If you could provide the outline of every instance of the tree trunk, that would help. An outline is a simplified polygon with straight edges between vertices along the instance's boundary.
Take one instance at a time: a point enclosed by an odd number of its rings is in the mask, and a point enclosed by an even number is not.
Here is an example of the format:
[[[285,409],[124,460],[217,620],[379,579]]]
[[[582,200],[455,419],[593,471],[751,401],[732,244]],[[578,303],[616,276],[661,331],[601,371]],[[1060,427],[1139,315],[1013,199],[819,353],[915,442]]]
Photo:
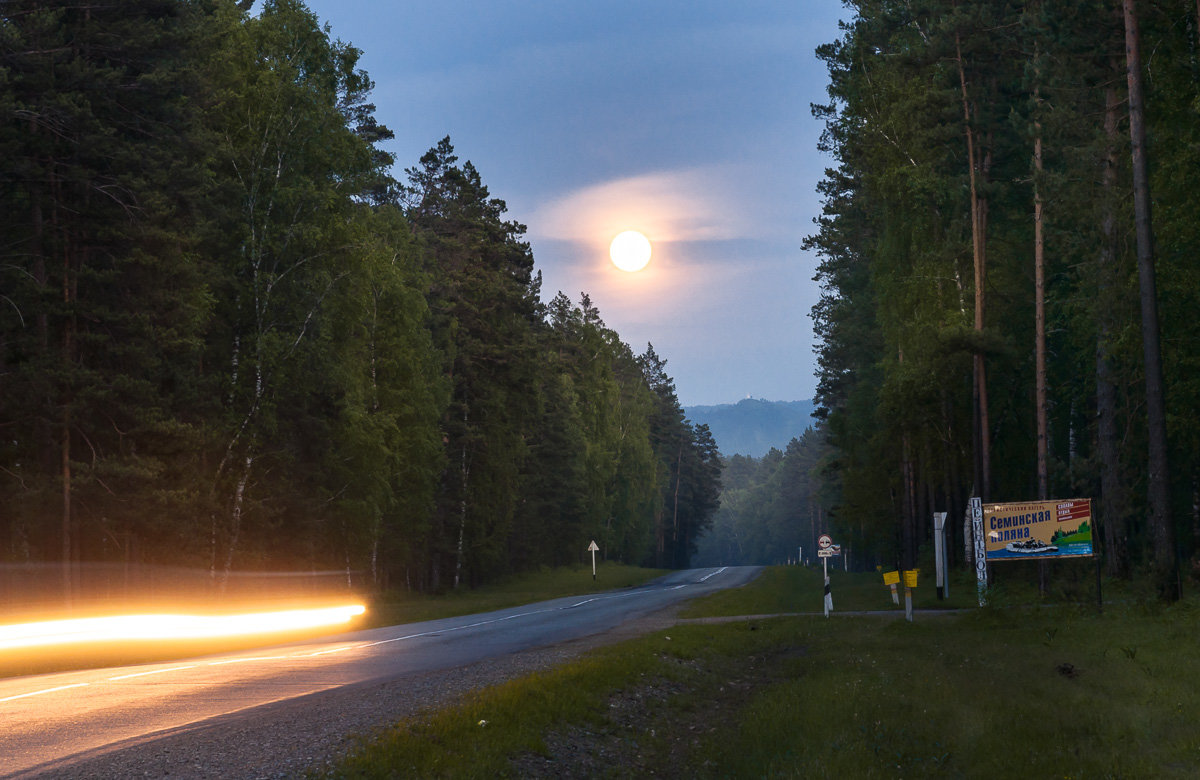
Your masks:
[[[960,82],[967,152],[972,234],[972,250],[974,274],[974,327],[977,333],[983,332],[985,317],[986,249],[985,235],[987,215],[987,201],[980,194],[980,179],[986,164],[979,159],[972,116],[960,39],[956,33],[955,40],[957,65]],[[973,389],[975,436],[976,489],[983,500],[988,500],[990,492],[990,455],[986,368],[983,354],[977,347],[973,362]]]
[[[1155,268],[1144,116],[1144,98],[1142,86],[1139,30],[1134,0],[1123,0],[1126,46],[1126,58],[1133,172],[1135,221],[1142,325],[1149,449],[1148,476],[1149,527],[1153,546],[1153,569],[1160,596],[1170,602],[1179,598],[1174,528],[1171,516],[1165,406],[1157,309]]]
[[[1048,438],[1046,368],[1045,258],[1044,253],[1044,203],[1042,194],[1043,156],[1043,142],[1040,122],[1035,121],[1033,194],[1034,192],[1034,265],[1035,287],[1035,402],[1037,469],[1037,498],[1043,501],[1048,500]],[[1038,568],[1039,593],[1044,597],[1048,590],[1049,571],[1047,561],[1039,561]],[[1040,104],[1040,90],[1035,86],[1035,104]]]
[[[677,460],[675,486],[673,500],[673,511],[672,550],[671,558],[672,562],[672,568],[679,568],[678,554],[679,546],[679,530],[678,521],[679,491],[682,474],[681,473],[681,465],[683,448],[684,444],[681,438]]]
[[[1046,371],[1045,265],[1044,258],[1043,205],[1039,179],[1043,171],[1042,139],[1039,131],[1034,143],[1034,249],[1035,283],[1035,355],[1037,438],[1037,465],[1038,499],[1044,500],[1048,499],[1048,439]]]
[[[72,535],[71,531],[72,521],[72,494],[70,456],[70,405],[63,403],[60,434],[61,438],[60,448],[61,454],[61,495],[62,501],[61,528],[62,582],[64,601],[69,605],[72,601],[74,590],[72,574]]]
[[[1126,490],[1121,474],[1117,412],[1117,389],[1113,379],[1113,361],[1108,351],[1112,336],[1115,300],[1118,296],[1119,272],[1117,266],[1118,252],[1114,208],[1118,161],[1117,138],[1121,100],[1117,89],[1111,85],[1106,91],[1106,111],[1104,126],[1108,147],[1102,175],[1104,210],[1102,221],[1102,240],[1098,260],[1096,376],[1098,454],[1100,458],[1101,484],[1100,518],[1102,525],[1103,550],[1106,572],[1112,577],[1127,577],[1129,568]]]
[[[465,549],[465,529],[467,524],[468,504],[467,498],[469,481],[469,472],[470,468],[465,437],[469,419],[467,408],[464,406],[463,414],[464,438],[460,453],[460,486],[459,525],[457,538],[453,587],[456,591],[460,585]]]

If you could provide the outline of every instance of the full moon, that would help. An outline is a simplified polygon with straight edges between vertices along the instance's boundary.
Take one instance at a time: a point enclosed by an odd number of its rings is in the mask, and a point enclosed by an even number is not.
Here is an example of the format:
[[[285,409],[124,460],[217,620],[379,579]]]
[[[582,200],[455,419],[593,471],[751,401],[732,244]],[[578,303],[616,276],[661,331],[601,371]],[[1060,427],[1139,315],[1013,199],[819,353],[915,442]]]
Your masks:
[[[649,262],[652,250],[650,241],[641,232],[630,230],[618,234],[612,241],[610,247],[610,257],[616,267],[627,272],[636,272],[642,270]]]

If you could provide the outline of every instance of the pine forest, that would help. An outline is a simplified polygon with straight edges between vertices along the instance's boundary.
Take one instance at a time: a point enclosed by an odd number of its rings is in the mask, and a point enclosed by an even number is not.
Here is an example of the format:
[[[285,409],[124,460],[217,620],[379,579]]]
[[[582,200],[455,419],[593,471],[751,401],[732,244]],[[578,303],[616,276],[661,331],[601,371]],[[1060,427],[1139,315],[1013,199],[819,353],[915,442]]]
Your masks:
[[[545,296],[524,229],[445,137],[416,162],[392,159],[357,48],[339,40],[298,0],[127,0],[122,3],[4,1],[0,21],[0,563],[53,567],[59,591],[79,592],[86,564],[179,566],[204,571],[215,588],[240,571],[336,570],[364,588],[438,592],[490,582],[515,571],[581,562],[593,538],[607,560],[666,567],[795,561],[826,531],[840,542],[851,569],[912,568],[930,555],[933,512],[948,512],[953,563],[964,565],[966,503],[1092,497],[1098,559],[1106,576],[1144,582],[1169,600],[1200,573],[1200,316],[1200,4],[1195,0],[847,0],[840,36],[815,52],[829,70],[828,102],[813,107],[828,168],[818,188],[824,206],[804,249],[816,265],[817,426],[765,458],[721,457],[709,428],[687,420],[663,356],[624,344],[586,294]]]
[[[718,504],[720,461],[710,432],[686,420],[663,359],[650,346],[638,354],[606,326],[588,297],[543,300],[530,246],[471,162],[461,162],[446,137],[397,179],[381,144],[393,135],[374,118],[370,77],[357,65],[361,52],[337,39],[299,0],[268,0],[250,13],[251,3],[226,0],[129,0],[112,3],[5,0],[0,18],[0,562],[48,566],[68,596],[84,588],[89,564],[177,566],[204,571],[217,588],[239,571],[340,570],[359,587],[435,592],[487,582],[514,571],[583,561],[593,538],[608,561],[684,567]]]
[[[820,187],[825,210],[808,244],[819,256],[820,301],[813,311],[820,367],[817,399],[830,449],[820,470],[830,482],[832,525],[860,555],[859,565],[913,565],[929,544],[932,511],[949,512],[960,552],[964,509],[970,495],[994,502],[1093,497],[1097,545],[1106,574],[1146,582],[1168,600],[1197,572],[1200,523],[1200,203],[1195,190],[1200,161],[1200,5],[1192,0],[1064,0],[1060,2],[868,0],[849,3],[842,36],[817,50],[830,75],[829,102],[813,110],[825,122],[822,148],[834,161]]]

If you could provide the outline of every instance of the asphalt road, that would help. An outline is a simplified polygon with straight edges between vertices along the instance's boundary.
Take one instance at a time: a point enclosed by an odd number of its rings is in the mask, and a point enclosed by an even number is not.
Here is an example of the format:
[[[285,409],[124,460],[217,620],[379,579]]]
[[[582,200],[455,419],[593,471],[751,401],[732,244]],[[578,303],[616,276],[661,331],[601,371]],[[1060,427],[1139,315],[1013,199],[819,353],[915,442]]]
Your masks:
[[[258,650],[165,663],[33,676],[0,680],[0,777],[36,776],[40,768],[53,767],[60,774],[74,760],[96,755],[118,744],[151,741],[155,736],[262,707],[263,717],[280,710],[266,705],[341,687],[454,668],[607,631],[690,598],[749,582],[760,570],[752,567],[678,571],[643,587],[554,600],[482,614],[356,632]]]

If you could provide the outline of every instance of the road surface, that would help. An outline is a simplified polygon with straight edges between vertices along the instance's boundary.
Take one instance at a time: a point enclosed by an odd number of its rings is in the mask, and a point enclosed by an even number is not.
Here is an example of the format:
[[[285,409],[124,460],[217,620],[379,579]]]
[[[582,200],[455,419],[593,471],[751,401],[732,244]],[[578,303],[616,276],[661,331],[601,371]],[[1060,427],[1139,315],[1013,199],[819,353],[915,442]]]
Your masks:
[[[679,571],[643,587],[554,600],[488,613],[357,632],[264,649],[166,663],[31,676],[0,680],[0,777],[34,777],[44,770],[69,774],[72,764],[129,745],[141,745],[161,734],[175,733],[261,708],[263,718],[287,709],[265,705],[305,696],[305,707],[321,706],[319,692],[463,666],[611,630],[625,622],[668,608],[679,601],[748,582],[760,571],[755,566]]]

